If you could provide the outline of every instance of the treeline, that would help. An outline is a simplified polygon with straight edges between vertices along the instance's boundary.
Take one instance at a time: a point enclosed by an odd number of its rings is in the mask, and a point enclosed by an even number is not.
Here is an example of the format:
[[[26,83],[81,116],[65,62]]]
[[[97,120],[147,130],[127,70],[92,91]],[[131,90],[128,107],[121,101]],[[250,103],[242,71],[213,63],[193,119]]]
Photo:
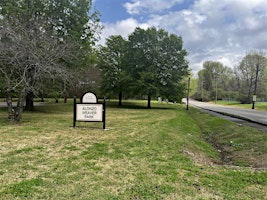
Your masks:
[[[197,76],[197,84],[195,89],[195,93],[191,96],[198,100],[204,101],[229,100],[233,100],[238,101],[242,103],[251,103],[253,100],[253,95],[256,95],[258,100],[267,101],[267,58],[262,51],[251,51],[241,60],[239,64],[232,69],[232,68],[223,65],[222,63],[214,61],[207,61],[203,63],[203,69],[198,72]]]
[[[34,110],[33,103],[34,98],[52,97],[56,99],[62,97],[66,99],[74,96],[81,97],[84,92],[90,91],[95,92],[99,96],[106,95],[110,97],[117,96],[121,105],[123,95],[129,97],[145,97],[148,101],[147,107],[151,107],[150,100],[158,95],[178,102],[183,96],[185,88],[184,77],[189,75],[188,63],[186,60],[187,52],[183,47],[183,42],[181,37],[167,32],[161,29],[151,28],[145,30],[138,27],[126,40],[120,36],[112,36],[108,38],[105,46],[97,46],[96,43],[103,27],[100,22],[100,13],[92,8],[92,0],[51,0],[47,1],[39,0],[0,0],[0,96],[5,98],[8,106],[8,119],[12,122],[19,122],[24,109]],[[16,106],[14,106],[14,97],[16,97]]]
[[[102,88],[105,94],[113,95],[117,95],[121,105],[122,95],[129,96],[127,97],[142,96],[146,96],[148,100],[147,106],[149,109],[151,98],[159,96],[174,101],[181,101],[182,97],[184,97],[185,87],[184,77],[189,75],[188,63],[186,60],[187,53],[183,46],[182,38],[173,34],[170,34],[162,29],[158,30],[153,27],[146,30],[137,27],[134,32],[128,36],[127,40],[119,36],[112,36],[108,38],[105,46],[100,47],[98,52],[99,64],[103,77],[103,81]]]

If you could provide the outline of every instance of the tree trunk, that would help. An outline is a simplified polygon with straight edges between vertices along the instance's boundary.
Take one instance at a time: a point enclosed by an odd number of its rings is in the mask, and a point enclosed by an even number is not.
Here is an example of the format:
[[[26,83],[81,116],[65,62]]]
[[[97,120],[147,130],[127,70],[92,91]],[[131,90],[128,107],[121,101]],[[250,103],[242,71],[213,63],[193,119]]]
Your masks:
[[[13,123],[17,123],[20,122],[22,115],[24,104],[24,98],[25,96],[23,92],[20,95],[17,102],[17,107],[14,108],[12,104],[13,103],[12,99],[12,95],[10,91],[7,91],[6,98],[7,105],[8,109],[8,121]]]
[[[24,102],[25,96],[23,92],[22,92],[17,102],[17,106],[15,112],[15,121],[16,123],[20,122],[21,118],[22,118],[22,114],[24,106]]]
[[[26,96],[26,101],[25,110],[30,111],[34,111],[35,110],[34,107],[34,102],[33,104],[34,97],[34,93],[31,91],[29,91]]]
[[[119,106],[122,106],[122,98],[123,94],[122,96],[122,91],[120,91],[119,94]]]
[[[67,100],[68,98],[65,94],[64,99],[64,103],[67,103]]]
[[[15,117],[14,110],[12,104],[12,96],[11,91],[8,90],[6,94],[6,99],[8,111],[8,119],[10,122],[14,122],[15,121]]]
[[[149,94],[148,97],[147,108],[151,108],[151,96]]]

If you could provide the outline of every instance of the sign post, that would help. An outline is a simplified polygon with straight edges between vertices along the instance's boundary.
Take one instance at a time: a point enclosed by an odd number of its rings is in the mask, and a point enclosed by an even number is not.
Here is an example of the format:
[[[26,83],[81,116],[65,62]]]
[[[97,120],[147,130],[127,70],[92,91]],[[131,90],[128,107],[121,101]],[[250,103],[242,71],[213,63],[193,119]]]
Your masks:
[[[82,99],[82,103],[76,103],[76,97],[74,97],[74,102],[73,127],[76,127],[76,123],[77,121],[84,122],[103,122],[103,129],[105,129],[105,124],[106,118],[105,120],[106,108],[106,101],[104,96],[104,102],[102,103],[98,103],[98,100],[95,94],[90,92],[89,92],[85,94],[84,94]]]
[[[73,127],[76,127],[76,96],[74,96],[73,102],[74,102],[73,106],[74,104],[73,111]]]
[[[253,109],[254,109],[257,97],[256,95],[253,95],[252,108]]]

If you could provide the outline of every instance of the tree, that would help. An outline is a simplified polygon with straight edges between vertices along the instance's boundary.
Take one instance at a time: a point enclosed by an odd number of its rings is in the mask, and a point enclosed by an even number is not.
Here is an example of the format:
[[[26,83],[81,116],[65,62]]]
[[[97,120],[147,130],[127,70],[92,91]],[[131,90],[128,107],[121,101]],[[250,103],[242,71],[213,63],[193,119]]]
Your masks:
[[[100,25],[99,14],[96,10],[92,11],[92,0],[51,0],[47,1],[41,0],[4,0],[0,2],[1,11],[0,11],[3,18],[10,17],[15,18],[20,21],[21,24],[29,25],[33,22],[42,20],[43,24],[39,24],[39,27],[30,30],[38,34],[38,29],[44,29],[52,34],[54,39],[66,42],[70,41],[75,42],[77,47],[75,51],[76,55],[80,59],[72,60],[65,63],[71,68],[83,67],[84,68],[89,66],[87,64],[90,59],[90,54],[92,50],[92,46],[98,38],[98,35],[103,27]],[[33,98],[34,96],[33,91],[28,91],[27,95],[26,108],[33,109]],[[27,29],[33,26],[28,26]]]
[[[14,122],[19,122],[21,118],[25,99],[27,94],[31,91],[34,92],[38,91],[38,86],[47,79],[61,78],[64,83],[68,80],[68,73],[64,65],[64,60],[71,59],[74,46],[69,43],[63,42],[65,41],[60,42],[56,39],[52,37],[54,33],[39,27],[44,27],[45,22],[42,20],[37,20],[27,23],[21,23],[21,21],[16,18],[10,17],[6,17],[1,21],[0,32],[0,74],[1,74],[5,84],[3,88],[6,94],[6,98],[8,107],[8,120]],[[13,101],[12,98],[14,92],[17,95],[18,99],[16,108],[12,106]]]
[[[150,101],[152,96],[161,95],[164,97],[169,97],[174,99],[172,100],[180,100],[182,95],[185,90],[185,86],[182,81],[184,77],[189,75],[188,63],[185,59],[187,53],[185,49],[183,49],[183,43],[182,38],[173,34],[170,34],[162,29],[158,30],[154,27],[145,30],[137,27],[134,32],[129,35],[126,56],[128,63],[128,67],[127,71],[132,79],[131,91],[132,90],[142,95],[147,95],[148,99],[147,108],[151,107]],[[180,92],[181,96],[177,96]]]
[[[102,81],[100,69],[96,65],[89,68],[82,70],[78,69],[72,73],[73,79],[71,90],[71,93],[75,95],[76,97],[80,97],[81,100],[82,98],[83,94],[89,91],[93,91],[94,93],[98,93],[100,90],[101,85]]]
[[[257,51],[252,51],[245,56],[237,67],[235,67],[235,73],[238,80],[240,94],[240,98],[241,102],[246,103],[251,103],[252,101],[252,95],[254,95],[258,94],[263,96],[267,93],[267,89],[265,83],[266,83],[267,67],[267,59],[265,55],[261,52]]]
[[[103,80],[102,85],[102,90],[107,93],[113,93],[118,94],[119,98],[119,105],[121,106],[122,105],[122,101],[123,93],[129,85],[129,82],[130,78],[127,74],[127,61],[125,60],[126,46],[127,42],[122,36],[118,35],[117,36],[113,35],[115,36],[110,36],[106,41],[106,45],[100,47],[98,55],[100,68],[102,72],[103,77],[102,80]]]
[[[92,10],[92,0],[19,0],[21,1],[13,0],[2,0],[0,3],[1,8],[0,13],[3,17],[13,16],[14,17],[16,16],[21,22],[26,21],[33,21],[37,19],[42,19],[47,22],[52,30],[57,34],[60,40],[65,39],[70,37],[77,42],[80,42],[80,44],[92,44],[97,41],[100,32],[102,28],[100,24],[99,13],[97,10]]]
[[[197,89],[194,95],[194,98],[204,101],[208,101],[226,98],[231,98],[235,97],[236,90],[235,77],[232,69],[228,67],[223,65],[222,63],[215,61],[205,61],[203,64],[203,69],[198,72],[198,84]]]
[[[204,76],[205,70],[203,69],[199,71],[197,75],[198,76],[197,81],[197,87],[195,92],[193,96],[196,99],[202,101],[207,101],[207,98],[204,98],[208,96],[206,93],[208,91],[204,89]]]

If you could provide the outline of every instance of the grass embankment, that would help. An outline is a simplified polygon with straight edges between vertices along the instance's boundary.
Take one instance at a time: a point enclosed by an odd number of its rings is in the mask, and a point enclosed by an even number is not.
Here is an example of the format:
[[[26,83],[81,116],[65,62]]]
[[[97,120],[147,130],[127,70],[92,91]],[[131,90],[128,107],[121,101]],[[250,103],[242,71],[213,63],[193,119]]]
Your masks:
[[[219,105],[224,105],[231,106],[235,107],[248,109],[252,109],[252,104],[241,104],[240,102],[234,101],[217,101],[216,103]],[[267,111],[267,102],[256,102],[254,106],[254,109],[257,110]],[[213,103],[215,102],[210,102]]]
[[[102,123],[92,123],[78,122],[76,128],[72,128],[72,104],[40,106],[35,113],[24,113],[23,120],[20,125],[9,125],[6,120],[6,113],[1,110],[0,115],[0,199],[122,199],[266,199],[267,193],[267,170],[252,168],[247,166],[266,168],[267,144],[267,135],[249,127],[240,127],[236,124],[202,113],[192,107],[188,112],[183,105],[152,104],[153,109],[145,109],[145,103],[138,101],[121,108],[115,107],[110,101],[107,110],[107,130],[101,130]],[[224,165],[229,163],[241,167]],[[212,147],[207,141],[211,142],[217,149]]]

